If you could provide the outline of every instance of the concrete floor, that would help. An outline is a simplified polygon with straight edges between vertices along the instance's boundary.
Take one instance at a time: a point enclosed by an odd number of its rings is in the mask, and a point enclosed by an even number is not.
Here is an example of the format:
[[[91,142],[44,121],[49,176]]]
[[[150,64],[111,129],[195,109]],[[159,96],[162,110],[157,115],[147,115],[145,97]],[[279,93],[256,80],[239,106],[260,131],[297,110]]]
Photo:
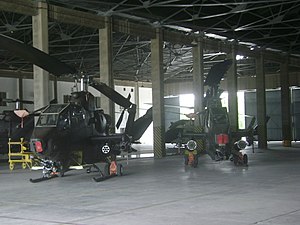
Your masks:
[[[0,224],[45,225],[70,224],[83,225],[87,224],[104,225],[112,224],[145,225],[186,225],[193,224],[216,225],[249,225],[253,224],[266,225],[300,225],[300,146],[284,149],[277,144],[268,146],[272,149],[263,151],[256,149],[254,155],[251,150],[247,150],[249,157],[249,167],[234,167],[231,161],[213,162],[206,156],[201,156],[198,168],[193,168],[183,165],[183,156],[170,156],[163,159],[144,158],[130,160],[128,165],[124,162],[125,175],[98,183],[91,180],[95,173],[87,174],[82,170],[68,172],[64,178],[57,178],[39,183],[33,184],[29,182],[29,178],[36,178],[40,176],[40,171],[32,171],[18,167],[13,171],[9,171],[7,163],[1,162],[0,167]]]

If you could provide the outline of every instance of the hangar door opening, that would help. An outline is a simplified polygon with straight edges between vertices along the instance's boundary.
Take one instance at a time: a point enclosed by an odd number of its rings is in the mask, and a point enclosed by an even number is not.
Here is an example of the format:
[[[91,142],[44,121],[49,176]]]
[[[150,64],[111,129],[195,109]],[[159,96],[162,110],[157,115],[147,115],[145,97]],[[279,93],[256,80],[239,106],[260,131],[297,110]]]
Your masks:
[[[270,118],[267,124],[267,137],[268,141],[277,141],[282,140],[282,134],[281,129],[282,131],[281,116],[281,100],[280,91],[276,90],[272,91],[266,91],[266,113]],[[257,118],[256,94],[256,92],[245,92],[245,111],[246,115],[253,116],[253,115]],[[250,119],[247,119],[247,126],[249,123]]]
[[[282,129],[281,98],[281,94],[280,90],[267,90],[266,93],[266,113],[270,118],[267,125],[267,137],[269,141],[282,141]],[[292,132],[294,141],[300,140],[300,89],[291,88],[291,110]],[[257,116],[256,95],[255,90],[250,92],[245,92],[245,114],[251,116]],[[246,127],[250,122],[251,118],[246,118]]]
[[[170,127],[171,123],[172,123],[179,120],[180,118],[179,98],[178,96],[169,96],[164,98],[165,112],[165,130],[166,130]]]

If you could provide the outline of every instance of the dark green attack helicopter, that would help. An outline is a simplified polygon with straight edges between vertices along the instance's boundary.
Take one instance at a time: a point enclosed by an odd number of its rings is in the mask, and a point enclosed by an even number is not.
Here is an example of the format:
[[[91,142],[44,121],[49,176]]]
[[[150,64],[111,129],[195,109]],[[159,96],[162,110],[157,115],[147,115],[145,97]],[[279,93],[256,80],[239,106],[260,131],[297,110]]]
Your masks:
[[[74,152],[80,152],[82,156],[82,163],[86,165],[91,165],[99,170],[100,176],[95,178],[96,182],[117,175],[122,175],[122,165],[116,162],[116,158],[122,151],[127,152],[133,151],[132,144],[141,137],[152,121],[152,109],[148,110],[145,115],[135,120],[136,109],[136,105],[130,102],[130,97],[126,98],[105,84],[94,80],[90,77],[82,75],[76,69],[41,51],[33,47],[6,36],[0,34],[0,48],[7,50],[19,57],[32,63],[47,71],[57,77],[68,75],[72,75],[80,84],[80,90],[71,93],[68,103],[64,104],[50,104],[40,113],[32,133],[30,140],[30,150],[36,154],[43,167],[43,177],[36,179],[30,181],[36,182],[52,178],[58,175],[62,176],[69,168]],[[111,133],[112,122],[112,115],[108,115],[101,109],[97,109],[94,97],[88,90],[89,86],[97,90],[117,104],[125,108],[118,121],[117,126],[121,124],[125,109],[128,113],[128,119],[124,133]],[[95,164],[99,162],[105,162],[106,164],[103,174]]]

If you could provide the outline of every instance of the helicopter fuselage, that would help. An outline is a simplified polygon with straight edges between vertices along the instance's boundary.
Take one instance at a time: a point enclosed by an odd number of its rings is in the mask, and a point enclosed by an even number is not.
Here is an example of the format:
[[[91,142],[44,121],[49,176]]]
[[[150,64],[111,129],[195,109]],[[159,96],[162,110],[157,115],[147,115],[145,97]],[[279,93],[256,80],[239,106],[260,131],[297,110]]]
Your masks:
[[[50,105],[40,114],[31,138],[30,146],[32,151],[36,152],[40,157],[56,161],[65,161],[69,159],[71,153],[75,151],[81,151],[83,154],[83,160],[87,163],[94,163],[102,160],[111,155],[117,155],[120,153],[120,149],[124,149],[128,148],[130,138],[123,134],[109,134],[109,115],[104,114],[102,110],[88,111],[83,106],[73,103],[65,104],[54,104]]]

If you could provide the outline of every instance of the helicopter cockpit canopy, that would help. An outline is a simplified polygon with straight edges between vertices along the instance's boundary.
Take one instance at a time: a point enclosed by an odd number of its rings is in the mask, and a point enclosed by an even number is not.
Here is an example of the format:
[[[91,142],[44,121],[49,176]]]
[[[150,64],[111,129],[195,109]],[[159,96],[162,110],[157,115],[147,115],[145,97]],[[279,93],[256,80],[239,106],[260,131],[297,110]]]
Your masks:
[[[58,120],[59,116],[64,110],[64,109],[68,107],[69,104],[52,104],[54,105],[49,105],[40,115],[36,125],[38,127],[56,127],[57,125]]]
[[[226,107],[218,107],[214,108],[211,108],[211,112],[212,122],[216,124],[228,124],[229,122],[228,118],[227,111]]]
[[[223,132],[227,133],[229,129],[229,120],[226,107],[216,107],[208,109],[208,113],[206,119],[206,127],[207,127],[211,130],[218,133]]]

